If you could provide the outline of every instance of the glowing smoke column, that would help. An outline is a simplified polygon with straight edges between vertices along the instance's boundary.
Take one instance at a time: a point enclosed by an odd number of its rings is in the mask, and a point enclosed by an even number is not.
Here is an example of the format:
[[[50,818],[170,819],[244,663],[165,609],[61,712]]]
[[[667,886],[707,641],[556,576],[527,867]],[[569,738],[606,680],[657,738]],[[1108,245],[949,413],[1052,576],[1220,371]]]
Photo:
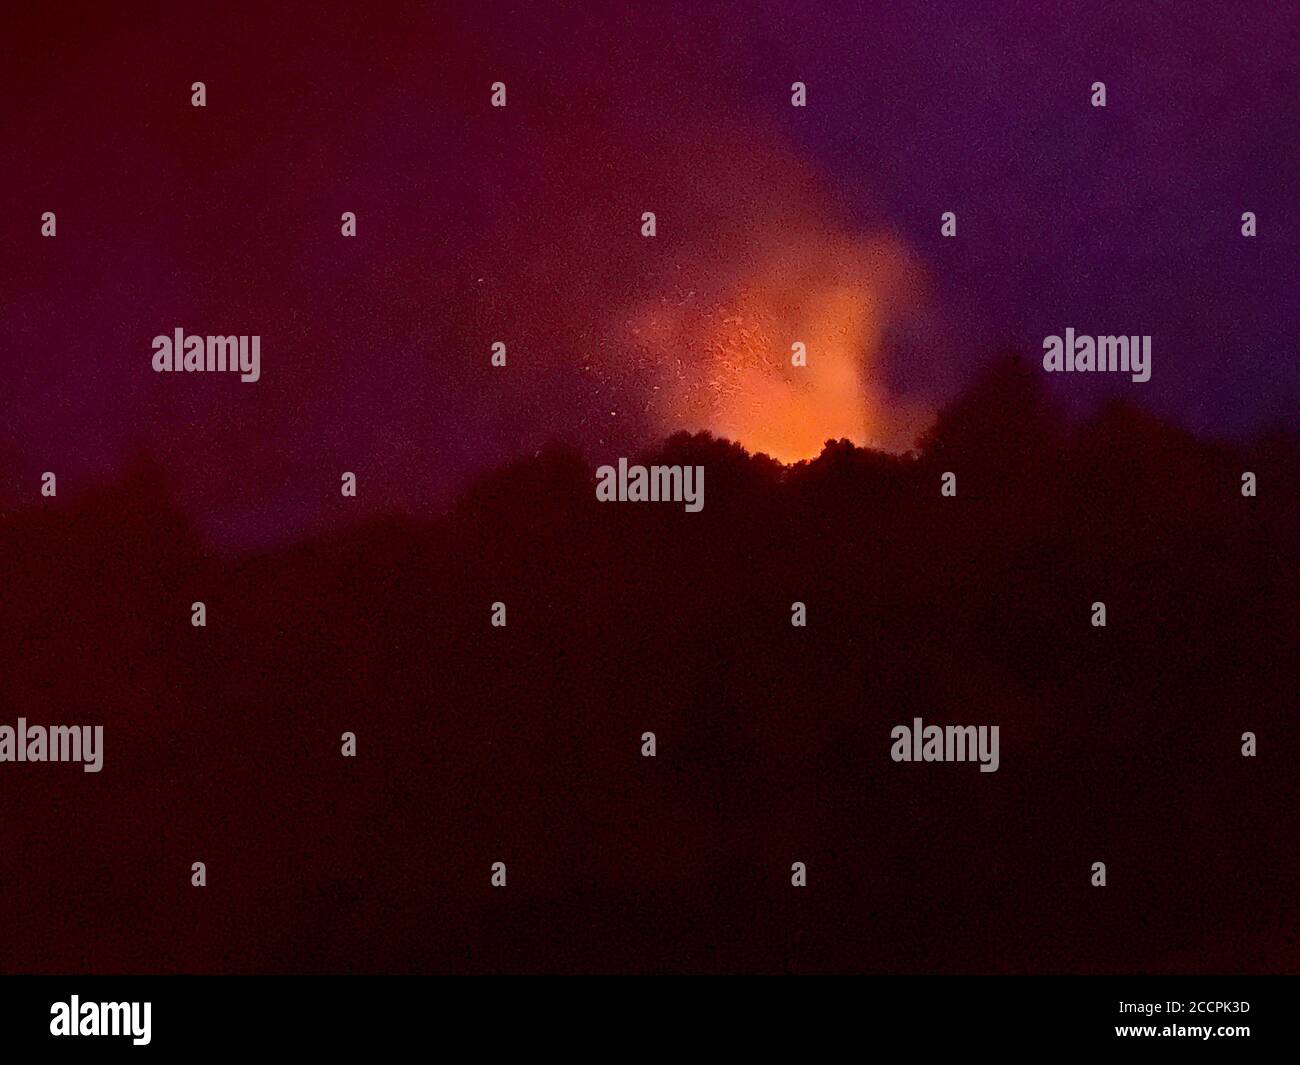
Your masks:
[[[787,225],[758,251],[746,248],[740,264],[721,273],[730,278],[704,294],[693,293],[643,308],[632,326],[638,340],[656,354],[667,373],[658,412],[665,431],[706,429],[787,463],[816,456],[827,439],[845,437],[859,444],[895,449],[909,445],[917,411],[889,399],[875,372],[882,335],[892,316],[902,313],[914,303],[917,271],[908,253],[893,240],[859,238],[813,225],[794,233]],[[798,340],[807,346],[807,366],[791,365],[791,345]]]

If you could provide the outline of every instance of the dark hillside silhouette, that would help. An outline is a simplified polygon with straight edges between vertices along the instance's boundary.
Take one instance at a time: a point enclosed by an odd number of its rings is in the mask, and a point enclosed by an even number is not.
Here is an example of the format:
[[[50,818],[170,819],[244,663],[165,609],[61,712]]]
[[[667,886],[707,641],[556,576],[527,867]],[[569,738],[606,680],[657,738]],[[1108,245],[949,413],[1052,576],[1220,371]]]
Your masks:
[[[381,520],[235,560],[204,548],[149,465],[90,498],[11,513],[0,520],[0,723],[103,723],[106,766],[97,776],[72,765],[6,765],[0,775],[0,967],[7,971],[1296,971],[1299,925],[1296,688],[1297,442],[1277,432],[1244,449],[1201,441],[1120,403],[1068,425],[1041,392],[1034,368],[1004,359],[945,411],[911,456],[894,457],[831,441],[817,459],[788,468],[707,435],[670,437],[648,460],[705,465],[705,508],[597,502],[591,461],[558,446],[480,480],[442,520]],[[1001,768],[891,762],[890,729],[912,721],[1001,726]],[[509,887],[489,887],[491,862],[507,862]],[[342,732],[358,734],[358,758],[339,757]],[[791,862],[807,863],[809,887],[790,887]],[[190,887],[191,862],[207,863],[208,887]],[[489,626],[492,602],[507,603],[508,627]],[[1092,862],[1107,863],[1108,887],[1089,886]],[[1241,757],[1242,732],[1259,736],[1259,757]],[[1258,474],[1258,498],[1241,496],[1243,471]],[[1092,602],[1106,602],[1107,628],[1089,625]],[[939,496],[944,471],[957,473],[957,498]],[[190,626],[194,600],[207,603],[208,627]],[[658,757],[640,757],[644,731],[657,733]],[[790,626],[793,601],[807,604],[807,628]]]

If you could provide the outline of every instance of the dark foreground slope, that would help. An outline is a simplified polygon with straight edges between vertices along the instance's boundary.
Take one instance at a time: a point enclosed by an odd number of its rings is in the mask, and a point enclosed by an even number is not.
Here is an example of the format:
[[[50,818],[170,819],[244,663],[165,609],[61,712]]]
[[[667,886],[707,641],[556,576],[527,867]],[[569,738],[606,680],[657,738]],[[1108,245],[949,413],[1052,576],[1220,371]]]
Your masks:
[[[148,471],[78,505],[15,513],[0,523],[0,723],[104,723],[105,767],[97,776],[68,765],[0,765],[0,968],[44,971],[1296,971],[1298,951],[1295,595],[1297,454],[1293,440],[1274,436],[1243,452],[1199,442],[1123,407],[1068,429],[1041,404],[1031,376],[1004,365],[946,413],[917,456],[893,458],[839,444],[791,471],[708,437],[670,439],[661,455],[706,466],[706,507],[597,503],[590,466],[559,449],[483,480],[439,523],[376,523],[270,554],[231,560],[206,552]],[[890,729],[912,722],[1000,725],[1001,768],[891,762]],[[942,472],[958,473],[958,498],[940,498]],[[358,758],[340,757],[342,732],[358,734]],[[793,861],[807,863],[808,888],[789,886]],[[508,627],[489,626],[492,602],[507,603]],[[791,602],[807,603],[808,627],[790,626]],[[207,603],[208,627],[190,626],[192,601]],[[493,861],[509,868],[504,891],[488,884]],[[208,887],[190,886],[192,862],[206,862]],[[1244,470],[1258,475],[1258,498],[1241,496]],[[640,757],[643,732],[657,734],[658,757]],[[1108,887],[1089,886],[1095,861],[1107,863]],[[1107,628],[1089,625],[1093,602],[1107,604]],[[1244,731],[1258,735],[1258,757],[1241,757]]]

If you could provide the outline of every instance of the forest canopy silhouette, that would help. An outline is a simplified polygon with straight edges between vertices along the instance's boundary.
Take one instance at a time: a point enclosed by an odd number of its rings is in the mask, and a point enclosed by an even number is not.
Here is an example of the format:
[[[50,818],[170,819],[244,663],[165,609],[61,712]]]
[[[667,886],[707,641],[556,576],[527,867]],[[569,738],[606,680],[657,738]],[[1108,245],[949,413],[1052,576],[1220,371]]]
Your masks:
[[[0,774],[0,904],[10,916],[3,968],[48,971],[1295,971],[1296,957],[1295,497],[1300,451],[1290,429],[1242,445],[1200,440],[1122,401],[1074,423],[1055,410],[1032,363],[1004,358],[944,409],[912,452],[896,456],[830,440],[817,458],[787,466],[705,433],[673,435],[643,458],[708,469],[705,508],[598,503],[591,457],[559,444],[477,480],[444,516],[349,522],[288,547],[230,558],[200,541],[149,461],[104,490],[13,511],[0,518],[1,701],[6,720],[80,718],[105,724],[103,772],[60,766]],[[1001,726],[1000,770],[891,762],[890,728],[916,719]],[[487,871],[498,860],[510,866],[510,888],[491,891]],[[206,862],[209,888],[189,889],[192,861]],[[808,890],[790,889],[794,861],[808,866]],[[1094,861],[1110,870],[1104,892],[1088,885]],[[356,733],[357,758],[338,757],[342,732]],[[191,627],[191,602],[206,603],[207,628]],[[1241,757],[1243,732],[1258,735],[1258,757]],[[496,601],[508,605],[508,626],[488,625]],[[1089,624],[1093,603],[1106,603],[1107,627]],[[807,627],[791,626],[792,603],[806,604]],[[657,735],[657,757],[640,754],[645,731]]]

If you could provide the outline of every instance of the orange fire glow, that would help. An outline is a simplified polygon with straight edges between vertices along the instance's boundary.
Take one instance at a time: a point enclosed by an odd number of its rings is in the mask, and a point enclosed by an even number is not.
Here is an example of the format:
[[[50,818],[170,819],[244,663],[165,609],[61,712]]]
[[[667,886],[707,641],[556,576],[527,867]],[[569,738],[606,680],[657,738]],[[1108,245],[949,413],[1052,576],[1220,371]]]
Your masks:
[[[860,445],[896,450],[908,446],[920,412],[890,400],[874,375],[884,325],[913,298],[915,269],[904,248],[882,238],[872,241],[815,231],[791,242],[787,233],[779,246],[738,272],[735,282],[714,299],[686,301],[673,309],[644,308],[633,330],[658,356],[668,373],[659,414],[665,431],[706,429],[787,463],[817,456],[828,439],[845,437]],[[806,346],[807,365],[792,365],[792,347],[797,341]]]
[[[916,286],[916,267],[906,250],[890,239],[865,239],[810,226],[803,234],[780,233],[780,240],[759,254],[740,257],[743,265],[709,295],[641,309],[633,332],[651,349],[667,372],[659,414],[665,431],[705,429],[786,463],[817,456],[827,439],[847,438],[862,445],[898,451],[911,443],[919,412],[889,399],[876,373],[882,333],[891,319],[914,301]],[[792,346],[798,341],[806,346],[806,366],[792,365]]]
[[[886,387],[880,349],[889,326],[922,309],[923,270],[901,239],[859,232],[843,213],[838,192],[779,140],[710,129],[710,137],[685,153],[681,169],[711,178],[674,191],[665,255],[637,286],[650,296],[619,309],[638,367],[649,370],[653,391],[646,413],[659,433],[705,430],[786,463],[818,456],[827,440],[843,439],[893,452],[909,448],[932,413],[926,401],[900,399]],[[792,364],[793,344],[806,347],[806,365]]]

